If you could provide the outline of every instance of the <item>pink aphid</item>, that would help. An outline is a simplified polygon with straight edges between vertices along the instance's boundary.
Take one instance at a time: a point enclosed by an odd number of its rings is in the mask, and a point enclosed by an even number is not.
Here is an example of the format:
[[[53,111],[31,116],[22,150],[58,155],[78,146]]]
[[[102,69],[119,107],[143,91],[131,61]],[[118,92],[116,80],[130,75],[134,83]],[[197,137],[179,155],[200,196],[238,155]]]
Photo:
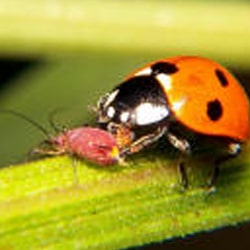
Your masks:
[[[114,164],[118,162],[122,162],[122,157],[121,159],[119,149],[116,140],[111,134],[104,130],[98,128],[86,127],[80,127],[65,131],[55,137],[53,137],[45,142],[51,146],[51,150],[36,149],[35,152],[44,154],[53,155],[70,154],[89,161],[102,166],[106,166]]]
[[[98,128],[88,127],[87,126],[70,129],[60,133],[56,136],[51,136],[45,128],[41,125],[35,121],[23,114],[13,110],[6,110],[0,109],[1,113],[9,114],[20,118],[26,121],[36,127],[48,138],[39,147],[31,152],[44,155],[58,155],[67,154],[76,156],[102,166],[106,166],[111,165],[117,163],[123,163],[123,159],[121,155],[117,141],[110,133],[104,130]],[[52,122],[51,120],[52,127],[56,128]]]

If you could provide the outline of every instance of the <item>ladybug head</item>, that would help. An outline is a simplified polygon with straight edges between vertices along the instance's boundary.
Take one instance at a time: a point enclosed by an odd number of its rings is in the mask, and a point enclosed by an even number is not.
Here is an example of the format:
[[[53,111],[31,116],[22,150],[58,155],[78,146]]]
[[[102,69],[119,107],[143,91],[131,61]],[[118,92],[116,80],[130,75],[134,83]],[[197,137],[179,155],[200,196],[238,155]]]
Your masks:
[[[123,124],[128,126],[128,127],[145,126],[158,123],[169,117],[170,113],[167,103],[167,99],[158,81],[154,77],[149,75],[150,76],[137,76],[130,78],[126,81],[119,85],[111,92],[105,95],[99,100],[98,105],[98,122],[102,125],[108,125],[110,122],[118,124]]]

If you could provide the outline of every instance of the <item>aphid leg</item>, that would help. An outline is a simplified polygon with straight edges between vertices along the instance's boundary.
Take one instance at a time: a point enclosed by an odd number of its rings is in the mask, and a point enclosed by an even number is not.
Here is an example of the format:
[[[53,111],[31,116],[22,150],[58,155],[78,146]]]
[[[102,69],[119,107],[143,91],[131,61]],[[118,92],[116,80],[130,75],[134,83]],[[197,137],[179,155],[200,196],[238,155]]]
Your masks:
[[[164,127],[160,127],[155,131],[154,132],[141,137],[129,145],[129,147],[127,147],[121,150],[121,156],[125,157],[124,156],[136,153],[140,151],[146,147],[152,144],[157,141],[158,139],[164,135],[167,129],[167,127],[163,126]]]
[[[209,189],[210,188],[213,188],[216,184],[220,171],[220,168],[221,164],[222,164],[228,160],[233,158],[237,156],[241,151],[241,145],[238,143],[229,143],[228,146],[227,151],[227,155],[222,156],[216,159],[215,158],[213,172],[210,180],[208,184]]]
[[[65,148],[54,148],[53,140],[49,139],[42,141],[37,147],[28,152],[28,157],[30,158],[34,158],[32,157],[38,155],[43,156],[55,156],[62,155],[66,153]]]
[[[52,156],[56,156],[64,154],[64,152],[58,151],[49,150],[38,148],[33,149],[30,153],[32,156],[32,154],[45,155]]]
[[[72,161],[73,173],[74,179],[74,183],[76,187],[79,185],[79,180],[77,168],[77,159],[75,157],[71,157]]]

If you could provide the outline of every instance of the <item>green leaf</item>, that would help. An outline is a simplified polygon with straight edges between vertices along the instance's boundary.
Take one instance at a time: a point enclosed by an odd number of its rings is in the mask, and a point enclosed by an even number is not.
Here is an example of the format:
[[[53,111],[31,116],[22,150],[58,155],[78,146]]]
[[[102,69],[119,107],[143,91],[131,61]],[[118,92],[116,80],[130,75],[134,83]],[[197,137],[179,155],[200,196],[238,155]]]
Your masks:
[[[119,249],[173,238],[244,222],[250,219],[250,200],[245,197],[249,197],[250,183],[250,169],[248,165],[249,158],[246,151],[241,157],[230,162],[223,167],[218,183],[216,191],[212,192],[200,186],[208,179],[207,170],[210,166],[197,167],[195,162],[189,170],[189,176],[192,181],[189,189],[184,190],[180,183],[180,176],[177,170],[177,162],[173,160],[168,160],[158,155],[143,154],[128,160],[128,166],[115,166],[107,168],[100,167],[67,157],[57,157],[5,168],[0,171],[0,214],[0,248],[13,249]],[[73,166],[77,167],[75,174]]]

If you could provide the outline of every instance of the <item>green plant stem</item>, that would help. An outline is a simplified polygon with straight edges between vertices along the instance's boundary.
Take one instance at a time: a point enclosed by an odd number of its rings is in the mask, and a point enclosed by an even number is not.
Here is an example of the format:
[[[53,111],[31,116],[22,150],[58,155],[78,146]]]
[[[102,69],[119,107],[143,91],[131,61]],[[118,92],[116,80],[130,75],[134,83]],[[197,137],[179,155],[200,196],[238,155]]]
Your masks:
[[[0,214],[0,247],[8,249],[77,249],[119,249],[173,238],[243,222],[250,220],[250,201],[245,197],[249,197],[250,183],[250,169],[247,165],[247,152],[241,158],[231,162],[224,167],[218,182],[217,191],[210,193],[207,189],[195,184],[191,185],[189,189],[184,190],[180,184],[179,175],[174,161],[168,161],[155,156],[147,159],[143,156],[135,159],[127,167],[115,166],[108,168],[99,167],[79,161],[75,162],[77,169],[77,175],[75,175],[72,166],[72,159],[67,157],[58,157],[6,168],[0,171]],[[188,173],[202,182],[206,179],[203,174],[197,174],[197,168]]]

